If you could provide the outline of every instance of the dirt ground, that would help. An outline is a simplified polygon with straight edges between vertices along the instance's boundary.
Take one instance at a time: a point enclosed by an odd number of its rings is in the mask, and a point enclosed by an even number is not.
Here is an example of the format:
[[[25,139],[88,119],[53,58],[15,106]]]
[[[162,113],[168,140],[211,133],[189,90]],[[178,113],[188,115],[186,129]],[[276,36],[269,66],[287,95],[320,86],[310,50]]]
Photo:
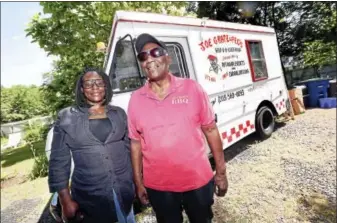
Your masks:
[[[325,110],[320,109],[307,110],[305,114],[297,116],[295,120],[277,124],[277,128],[270,139],[260,142],[256,141],[256,137],[252,135],[225,150],[229,182],[229,189],[226,197],[222,198],[215,197],[215,203],[213,207],[214,215],[213,223],[248,222],[264,223],[273,222],[290,222],[336,222],[336,109]],[[149,223],[155,221],[150,209],[147,214],[139,218],[139,222]]]
[[[215,217],[214,222],[220,223],[225,222],[336,222],[336,109],[329,110],[317,109],[307,110],[304,115],[296,116],[296,121],[290,121],[283,126],[278,128],[270,139],[257,143],[253,137],[248,137],[246,142],[242,141],[231,150],[225,152],[227,159],[231,159],[228,163],[228,173],[230,185],[227,197],[216,199],[214,207]]]
[[[277,124],[277,128],[272,137],[259,143],[253,135],[225,150],[229,182],[229,189],[226,197],[222,198],[215,197],[215,203],[213,207],[214,215],[213,223],[246,222],[316,222],[336,222],[336,109],[324,110],[320,109],[307,110],[305,114],[297,116],[295,120]],[[28,191],[24,200],[10,202],[11,196],[8,192],[16,193],[9,188],[2,189],[2,196],[7,193],[5,207],[1,207],[2,223],[25,222],[53,222],[45,208],[47,197],[47,182],[44,177],[39,184],[45,184],[46,191],[40,192],[44,196],[37,201],[38,196],[30,196]],[[150,209],[137,216],[137,222],[149,223],[156,222]]]

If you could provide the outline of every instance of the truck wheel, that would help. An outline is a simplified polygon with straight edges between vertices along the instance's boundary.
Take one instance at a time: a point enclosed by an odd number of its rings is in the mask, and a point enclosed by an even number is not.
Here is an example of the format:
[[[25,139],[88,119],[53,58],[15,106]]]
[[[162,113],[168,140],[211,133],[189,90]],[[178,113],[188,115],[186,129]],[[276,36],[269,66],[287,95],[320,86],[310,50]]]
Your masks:
[[[261,139],[265,139],[269,138],[272,134],[274,130],[275,125],[275,121],[273,113],[271,109],[265,106],[262,106],[258,111],[256,117],[256,129],[257,133]]]

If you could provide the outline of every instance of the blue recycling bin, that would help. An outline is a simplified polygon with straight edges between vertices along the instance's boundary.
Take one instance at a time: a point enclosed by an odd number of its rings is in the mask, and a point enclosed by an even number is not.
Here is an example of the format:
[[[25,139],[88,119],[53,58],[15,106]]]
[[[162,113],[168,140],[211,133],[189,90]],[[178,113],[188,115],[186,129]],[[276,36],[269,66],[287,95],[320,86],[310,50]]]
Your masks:
[[[308,97],[308,106],[311,107],[319,107],[319,99],[322,98],[326,98],[328,97],[329,79],[310,79],[312,80],[303,81],[299,83],[305,85],[308,91],[309,96]]]
[[[332,97],[328,98],[320,98],[319,101],[320,108],[336,108],[337,106],[337,104],[336,97]]]

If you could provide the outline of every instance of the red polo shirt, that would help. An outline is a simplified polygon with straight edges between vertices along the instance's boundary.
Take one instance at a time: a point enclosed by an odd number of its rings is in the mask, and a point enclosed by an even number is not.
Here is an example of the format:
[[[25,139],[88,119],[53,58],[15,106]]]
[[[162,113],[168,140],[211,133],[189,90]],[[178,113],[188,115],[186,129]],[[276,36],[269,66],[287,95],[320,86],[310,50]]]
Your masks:
[[[206,153],[206,141],[200,126],[206,126],[215,125],[215,116],[207,94],[197,82],[193,80],[180,78],[170,75],[171,81],[168,95],[162,100],[158,99],[147,84],[132,94],[128,108],[128,117],[129,137],[134,140],[140,140],[142,148],[143,162],[143,179],[145,187],[162,191],[180,192],[192,190],[202,187],[210,181],[213,176],[213,173]]]

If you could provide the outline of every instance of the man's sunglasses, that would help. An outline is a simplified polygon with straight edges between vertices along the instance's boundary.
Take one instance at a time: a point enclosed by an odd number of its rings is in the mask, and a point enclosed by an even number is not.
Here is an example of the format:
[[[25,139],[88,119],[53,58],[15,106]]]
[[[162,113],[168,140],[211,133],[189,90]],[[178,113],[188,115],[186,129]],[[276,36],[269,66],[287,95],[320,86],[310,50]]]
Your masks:
[[[163,48],[157,47],[159,48],[154,48],[150,50],[146,51],[143,51],[138,54],[137,57],[140,62],[143,62],[147,60],[149,56],[149,55],[154,58],[157,58],[162,56],[167,55],[166,49],[165,51]]]
[[[100,79],[91,79],[93,80],[89,80],[83,81],[82,86],[84,89],[88,89],[93,88],[94,84],[98,87],[105,87],[105,83],[104,80]]]

